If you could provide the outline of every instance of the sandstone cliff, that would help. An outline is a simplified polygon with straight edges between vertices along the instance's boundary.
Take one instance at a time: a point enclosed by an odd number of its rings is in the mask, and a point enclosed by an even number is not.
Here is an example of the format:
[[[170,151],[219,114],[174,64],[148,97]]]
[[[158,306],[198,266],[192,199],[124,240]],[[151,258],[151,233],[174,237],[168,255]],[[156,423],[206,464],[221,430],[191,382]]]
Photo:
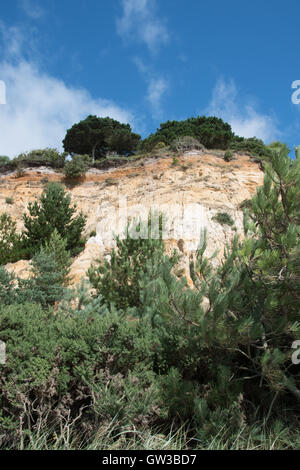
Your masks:
[[[182,253],[181,268],[186,271],[190,254],[196,249],[199,242],[199,233],[195,228],[207,228],[208,248],[208,255],[219,249],[221,257],[224,244],[236,233],[228,226],[221,225],[212,219],[219,212],[226,212],[234,219],[237,232],[242,233],[243,214],[239,207],[241,202],[252,197],[257,187],[263,183],[263,173],[255,163],[247,156],[239,156],[231,162],[227,162],[215,152],[187,152],[178,159],[178,163],[174,165],[173,156],[158,157],[135,162],[130,162],[123,167],[104,171],[92,169],[88,172],[85,179],[79,184],[66,188],[70,193],[73,201],[88,217],[85,234],[89,237],[85,250],[74,261],[72,267],[73,283],[78,282],[85,274],[91,263],[100,258],[108,255],[113,243],[113,232],[122,233],[124,229],[124,214],[133,219],[138,209],[146,213],[151,208],[162,210],[167,215],[170,230],[166,244],[168,250],[177,247]],[[22,215],[29,202],[39,197],[47,182],[54,181],[64,182],[62,174],[46,168],[28,169],[20,179],[13,173],[0,177],[0,213],[7,212],[17,221],[18,230],[22,228]],[[28,262],[22,261],[6,266],[23,278],[28,276]],[[6,197],[13,198],[13,204],[6,204]],[[89,235],[94,231],[98,232],[96,237]]]

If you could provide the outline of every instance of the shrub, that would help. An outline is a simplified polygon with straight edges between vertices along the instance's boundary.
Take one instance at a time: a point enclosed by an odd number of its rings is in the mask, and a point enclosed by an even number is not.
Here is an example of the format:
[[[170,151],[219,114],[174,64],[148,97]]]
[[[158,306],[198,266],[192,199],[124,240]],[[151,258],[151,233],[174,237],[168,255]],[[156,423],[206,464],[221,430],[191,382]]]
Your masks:
[[[193,137],[187,136],[183,136],[185,137],[180,137],[176,139],[172,142],[171,147],[172,151],[183,152],[191,150],[201,150],[204,148],[202,144],[196,139]]]
[[[246,152],[254,156],[261,157],[269,157],[271,153],[270,149],[264,144],[262,140],[255,138],[257,137],[250,138],[246,138],[242,137],[234,136],[230,145],[230,149],[239,152]]]
[[[251,209],[252,207],[252,201],[250,199],[246,199],[240,203],[239,208],[239,209],[243,210],[247,209]]]
[[[163,142],[167,145],[171,145],[177,138],[188,136],[195,138],[206,148],[223,149],[227,149],[233,137],[231,126],[220,119],[215,117],[211,117],[201,116],[203,117],[189,118],[183,121],[169,121],[160,125],[160,127],[155,134],[151,134],[148,138],[144,139],[140,145],[139,150],[148,152],[152,150],[158,142]]]
[[[5,156],[0,156],[0,166],[8,164],[10,160],[9,157]]]
[[[112,178],[107,178],[105,181],[106,185],[109,186],[118,185],[118,181],[116,179]]]
[[[142,223],[137,223],[136,229],[138,238],[134,240],[132,232],[132,228],[127,228],[125,239],[123,241],[120,237],[116,237],[116,249],[113,249],[110,255],[110,260],[105,260],[97,266],[92,266],[88,272],[89,279],[97,294],[102,296],[108,305],[113,302],[118,309],[124,309],[135,306],[140,304],[140,291],[142,278],[147,268],[147,263],[151,263],[155,257],[162,257],[164,250],[164,242],[160,239],[146,239],[142,238],[144,231],[149,232],[151,224],[149,220],[148,226]]]
[[[67,179],[77,179],[82,177],[85,176],[89,166],[90,160],[88,155],[74,155],[71,161],[67,162],[64,167],[63,171]]]
[[[132,323],[127,322],[115,313],[110,313],[98,304],[93,313],[85,314],[83,305],[80,312],[69,309],[68,313],[59,311],[54,315],[52,311],[43,310],[39,305],[26,304],[17,306],[2,307],[0,311],[0,322],[1,338],[6,344],[7,358],[6,363],[2,368],[0,383],[0,446],[6,448],[26,445],[32,432],[36,432],[39,437],[47,428],[52,430],[52,436],[65,430],[67,439],[67,428],[75,419],[77,434],[85,443],[104,425],[114,420],[116,424],[116,435],[127,425],[135,425],[145,430],[155,422],[160,403],[155,377],[152,371],[154,336],[149,325],[144,322]]]
[[[234,225],[234,221],[231,216],[227,213],[223,212],[220,212],[214,216],[213,219],[214,220],[220,224],[223,225],[233,226]]]
[[[5,200],[6,204],[11,205],[15,202],[14,201],[13,199],[14,198],[8,197],[7,196]]]
[[[224,159],[227,163],[228,162],[232,161],[234,157],[233,156],[233,152],[231,150],[227,150],[224,155]]]
[[[24,169],[20,166],[18,166],[16,170],[15,178],[22,178],[25,174],[25,173]]]
[[[66,241],[66,248],[73,256],[79,253],[84,246],[85,242],[82,238],[82,233],[86,223],[86,218],[81,211],[76,217],[76,205],[71,206],[71,200],[70,195],[66,194],[63,186],[58,183],[49,183],[47,187],[42,194],[39,202],[29,203],[28,208],[29,214],[24,213],[23,218],[24,222],[23,245],[33,254],[39,251],[39,248],[49,241],[54,230],[56,229],[61,237]]]
[[[16,296],[15,287],[16,289],[16,279],[14,274],[10,273],[2,266],[0,266],[0,305],[2,306],[11,304],[15,302]]]
[[[16,222],[12,219],[10,215],[4,213],[0,215],[0,265],[4,265],[10,262],[16,261],[17,254],[20,242],[20,238],[16,232]]]
[[[47,148],[43,149],[33,150],[26,153],[22,153],[14,160],[18,165],[24,167],[32,166],[33,167],[46,166],[54,168],[63,168],[65,160],[67,153],[59,153],[56,149]]]

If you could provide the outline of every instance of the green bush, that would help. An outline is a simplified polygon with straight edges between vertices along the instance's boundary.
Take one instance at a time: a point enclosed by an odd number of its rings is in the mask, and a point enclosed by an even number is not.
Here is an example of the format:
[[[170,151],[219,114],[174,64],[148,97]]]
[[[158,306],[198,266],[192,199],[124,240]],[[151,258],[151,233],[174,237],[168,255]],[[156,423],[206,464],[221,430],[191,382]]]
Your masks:
[[[90,159],[88,155],[74,155],[71,161],[66,162],[63,171],[67,179],[77,179],[85,176],[85,175],[88,170],[89,166],[91,163]]]
[[[246,199],[240,203],[239,208],[239,209],[243,210],[247,209],[251,209],[252,207],[252,201],[250,199]]]
[[[20,238],[16,231],[16,222],[12,219],[10,215],[4,213],[0,215],[0,266],[12,262],[17,261],[18,251],[20,244]]]
[[[222,149],[227,149],[233,137],[231,126],[220,119],[215,117],[211,117],[201,116],[203,117],[189,118],[183,121],[169,121],[160,125],[160,127],[155,134],[151,134],[148,138],[144,139],[139,146],[139,150],[143,152],[151,152],[158,142],[162,142],[167,145],[171,145],[177,139],[181,137],[189,136],[194,138],[207,148]]]
[[[92,266],[88,272],[89,279],[97,294],[102,296],[108,305],[113,302],[118,309],[124,309],[135,306],[140,304],[140,298],[141,282],[147,268],[147,263],[151,263],[155,257],[163,257],[164,245],[161,239],[142,238],[144,231],[149,231],[151,226],[150,221],[148,226],[142,223],[137,223],[137,235],[142,235],[136,239],[134,239],[130,228],[127,229],[125,239],[116,236],[116,249],[113,249],[110,255],[110,260],[105,260],[97,266]]]
[[[271,152],[269,148],[264,144],[262,140],[256,138],[256,137],[251,138],[247,138],[235,136],[232,140],[230,145],[230,149],[239,152],[246,152],[254,156],[261,157],[270,157]]]
[[[16,298],[16,278],[14,274],[10,273],[2,266],[0,266],[0,305],[2,306],[11,304],[15,302]]]
[[[184,136],[176,139],[172,142],[171,146],[171,150],[178,152],[183,152],[191,150],[202,150],[204,147],[198,140],[193,137],[188,136]]]
[[[223,225],[233,226],[234,225],[234,221],[231,216],[227,213],[223,212],[219,212],[213,217],[213,221],[214,220],[220,224]]]
[[[52,429],[52,437],[76,421],[77,434],[87,442],[89,438],[99,431],[100,427],[114,420],[116,424],[116,435],[125,425],[136,426],[145,429],[155,422],[160,402],[155,377],[152,371],[154,336],[149,326],[145,322],[132,323],[126,322],[115,313],[108,313],[104,307],[98,306],[93,313],[85,314],[84,310],[53,313],[33,304],[26,304],[17,306],[2,307],[0,311],[0,322],[1,340],[5,341],[7,354],[6,363],[2,368],[0,383],[0,447],[23,447],[28,442],[33,432],[40,436],[47,429]]]
[[[7,196],[5,200],[6,204],[11,205],[15,202],[14,201],[13,199],[14,198],[8,197]]]
[[[8,164],[10,160],[9,157],[5,156],[0,156],[0,166]]]
[[[65,160],[67,153],[59,153],[56,149],[48,148],[43,149],[33,150],[26,153],[21,153],[14,161],[18,166],[27,167],[29,166],[33,167],[46,166],[51,167],[56,169],[63,168]]]
[[[232,161],[234,157],[233,156],[233,152],[231,150],[227,150],[224,155],[224,159],[227,163],[228,162]]]
[[[80,252],[84,248],[85,240],[81,237],[86,223],[86,216],[81,212],[76,216],[76,205],[71,206],[71,200],[70,195],[66,193],[62,185],[58,183],[49,183],[47,187],[42,194],[39,202],[29,203],[28,208],[28,213],[23,215],[24,224],[23,241],[23,245],[32,255],[38,252],[40,247],[50,240],[52,233],[56,229],[61,237],[66,241],[66,249],[74,256]]]

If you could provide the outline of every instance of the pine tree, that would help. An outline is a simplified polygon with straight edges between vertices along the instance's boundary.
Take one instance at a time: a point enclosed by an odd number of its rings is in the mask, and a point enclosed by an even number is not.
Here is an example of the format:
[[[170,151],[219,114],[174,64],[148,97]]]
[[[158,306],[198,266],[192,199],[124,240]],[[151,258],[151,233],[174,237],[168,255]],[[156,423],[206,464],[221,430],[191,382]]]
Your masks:
[[[33,277],[26,281],[19,280],[20,289],[19,295],[21,302],[28,301],[42,304],[44,306],[53,305],[58,301],[62,300],[66,293],[66,287],[70,280],[69,275],[71,263],[70,253],[66,251],[66,241],[62,239],[56,229],[52,234],[49,241],[46,246],[41,248],[39,253],[34,256],[32,262],[32,271]]]
[[[70,195],[66,193],[62,185],[58,183],[50,183],[42,194],[39,202],[29,203],[28,208],[29,214],[24,214],[23,218],[25,229],[23,235],[24,245],[30,248],[31,254],[36,253],[50,238],[55,229],[66,242],[66,249],[70,251],[72,255],[78,254],[84,246],[84,240],[82,240],[82,235],[86,222],[86,217],[81,211],[76,217],[76,205],[71,206],[71,200]]]
[[[109,260],[106,259],[97,266],[92,266],[88,272],[89,280],[96,291],[97,295],[101,295],[108,304],[113,303],[119,309],[123,309],[140,305],[140,284],[145,272],[147,263],[152,261],[155,257],[162,258],[164,250],[164,244],[160,235],[158,239],[149,238],[145,239],[141,237],[136,239],[132,239],[130,229],[128,226],[125,239],[116,236],[116,249],[112,250]],[[142,234],[144,226],[147,228],[147,224],[141,223],[138,228]],[[149,220],[148,231],[151,223]]]

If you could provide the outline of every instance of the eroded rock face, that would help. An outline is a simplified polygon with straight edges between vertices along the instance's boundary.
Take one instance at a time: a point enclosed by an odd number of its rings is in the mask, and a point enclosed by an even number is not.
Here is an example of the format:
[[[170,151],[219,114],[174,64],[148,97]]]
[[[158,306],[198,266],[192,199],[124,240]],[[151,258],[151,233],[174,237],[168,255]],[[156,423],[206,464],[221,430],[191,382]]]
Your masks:
[[[182,253],[181,268],[187,271],[189,255],[197,249],[202,228],[207,230],[208,256],[218,249],[221,258],[225,243],[231,239],[235,232],[231,227],[217,223],[212,218],[219,212],[226,212],[233,218],[237,232],[242,233],[243,214],[239,207],[240,203],[246,199],[250,199],[263,181],[263,173],[257,164],[252,162],[248,156],[238,156],[236,160],[227,162],[213,153],[191,152],[179,157],[177,166],[173,164],[173,156],[146,160],[142,162],[130,163],[124,167],[107,171],[93,170],[88,172],[84,181],[66,190],[70,192],[73,201],[88,217],[85,235],[89,238],[85,250],[75,260],[72,266],[73,283],[77,283],[94,261],[108,255],[114,243],[113,233],[123,234],[127,219],[133,219],[139,215],[146,219],[150,209],[155,213],[162,212],[167,216],[166,245],[168,252],[176,248]],[[14,173],[0,177],[0,213],[7,212],[16,220],[18,229],[22,230],[22,216],[29,202],[39,197],[48,180],[63,182],[63,175],[42,167],[39,171],[29,169],[22,178],[16,178]],[[8,265],[8,269],[23,277],[28,276],[28,262],[21,261],[12,265]],[[5,203],[6,197],[13,198],[13,205]],[[96,230],[96,237],[88,236]]]

